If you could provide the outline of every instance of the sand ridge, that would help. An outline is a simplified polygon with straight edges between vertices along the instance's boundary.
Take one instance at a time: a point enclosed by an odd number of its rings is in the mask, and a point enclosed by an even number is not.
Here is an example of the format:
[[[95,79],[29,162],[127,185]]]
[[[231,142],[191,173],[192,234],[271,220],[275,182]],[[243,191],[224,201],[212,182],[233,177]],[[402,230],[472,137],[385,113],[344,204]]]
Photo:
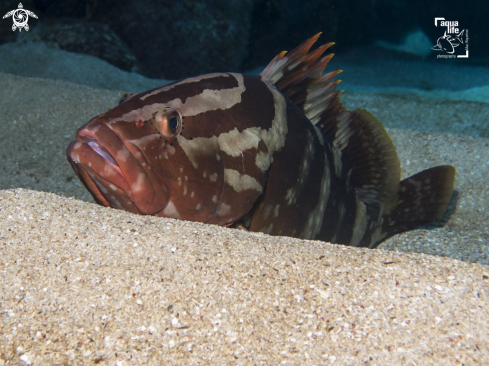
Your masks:
[[[386,364],[433,364],[450,363],[483,364],[489,360],[488,319],[489,269],[485,266],[420,254],[403,254],[390,251],[362,249],[283,237],[275,237],[196,223],[135,215],[45,193],[20,189],[0,191],[0,229],[2,237],[0,268],[2,322],[0,346],[0,358],[6,364],[21,362],[35,364],[168,364],[330,364],[334,361],[344,365],[361,363]]]

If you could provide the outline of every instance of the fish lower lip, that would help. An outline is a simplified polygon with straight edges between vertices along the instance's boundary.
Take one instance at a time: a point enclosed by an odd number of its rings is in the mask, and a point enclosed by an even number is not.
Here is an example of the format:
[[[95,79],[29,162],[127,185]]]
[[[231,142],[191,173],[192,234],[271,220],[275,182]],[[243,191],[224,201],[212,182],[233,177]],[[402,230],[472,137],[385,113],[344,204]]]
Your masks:
[[[95,152],[111,163],[117,166],[119,166],[116,161],[110,153],[102,146],[96,141],[95,140],[91,140],[86,143],[95,151]]]

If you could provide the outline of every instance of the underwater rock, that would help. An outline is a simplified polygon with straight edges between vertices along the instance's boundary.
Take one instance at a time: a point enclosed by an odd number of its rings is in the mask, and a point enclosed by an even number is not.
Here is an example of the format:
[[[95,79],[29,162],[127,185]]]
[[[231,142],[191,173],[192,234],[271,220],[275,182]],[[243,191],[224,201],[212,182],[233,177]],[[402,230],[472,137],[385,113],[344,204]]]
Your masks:
[[[57,20],[47,20],[40,22],[37,27],[33,27],[32,31],[19,33],[17,38],[17,42],[23,43],[27,41],[44,41],[48,46],[72,52],[87,54],[102,59],[123,70],[130,71],[135,71],[136,57],[130,48],[112,31],[108,25],[81,19],[65,18]]]
[[[110,25],[133,50],[137,57],[141,73],[149,77],[175,79],[202,73],[218,71],[237,71],[247,55],[252,0],[238,1],[219,0],[209,1],[195,0],[175,1],[163,1],[156,5],[151,0],[143,0],[136,2],[122,2],[116,6],[94,12],[94,17],[101,21]]]
[[[251,18],[254,0],[231,1],[223,0],[187,0],[178,2],[167,0],[156,2],[145,0],[136,2],[127,0],[114,1],[68,0],[26,0],[24,4],[39,16],[38,24],[32,24],[31,32],[13,33],[10,27],[0,27],[0,44],[15,41],[19,35],[21,40],[42,41],[53,44],[58,48],[74,52],[85,53],[101,58],[122,69],[136,71],[148,77],[173,79],[220,70],[238,71],[249,51],[248,46]],[[19,1],[6,0],[8,9],[17,7]],[[35,26],[43,24],[36,36],[32,35]],[[95,29],[95,33],[90,33],[90,27]],[[103,28],[102,23],[110,28]],[[135,63],[139,69],[134,68]]]

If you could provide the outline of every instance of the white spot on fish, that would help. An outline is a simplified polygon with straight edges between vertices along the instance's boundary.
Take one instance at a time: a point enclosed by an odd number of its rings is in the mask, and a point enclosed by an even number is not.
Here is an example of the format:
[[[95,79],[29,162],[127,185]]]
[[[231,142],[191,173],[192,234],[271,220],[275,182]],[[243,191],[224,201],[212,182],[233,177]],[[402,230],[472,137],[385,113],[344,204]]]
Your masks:
[[[139,173],[138,176],[137,180],[132,184],[131,185],[131,191],[133,191],[133,193],[136,193],[144,190],[145,186],[144,183],[146,179],[146,175],[143,173]]]
[[[122,205],[116,198],[117,197],[111,196],[111,201],[110,199],[111,205],[115,208],[120,209],[124,209]]]
[[[110,184],[109,187],[114,191],[118,190],[117,189],[117,187],[112,184]]]
[[[265,171],[269,169],[271,163],[270,156],[270,155],[267,150],[266,152],[261,151],[256,155],[255,162],[256,165],[260,170]]]
[[[303,159],[300,166],[299,170],[298,179],[293,187],[288,190],[286,196],[287,204],[290,205],[293,203],[296,203],[297,199],[301,194],[308,176],[309,169],[310,163],[314,158],[314,139],[312,134],[307,130],[307,138],[308,142],[304,151],[303,155]]]
[[[127,149],[123,148],[123,149],[117,151],[116,158],[117,161],[122,162],[126,162],[128,158],[130,155],[129,151]]]
[[[274,213],[273,217],[276,218],[278,217],[279,213],[280,206],[278,203],[275,207],[273,213],[274,211]]]
[[[273,223],[272,223],[267,227],[263,227],[260,231],[266,234],[270,234],[273,228]]]
[[[215,182],[216,182],[218,174],[216,173],[214,173],[209,176],[210,181]]]
[[[216,195],[215,194],[212,198],[212,201],[215,203],[217,203],[218,200]]]
[[[221,203],[217,212],[218,215],[222,217],[223,216],[228,215],[231,211],[231,205],[228,205],[224,203]]]
[[[364,235],[367,228],[367,216],[365,204],[362,202],[360,202],[357,197],[356,202],[357,206],[355,220],[353,228],[353,232],[352,237],[350,241],[350,246],[359,246],[360,242]]]
[[[262,187],[258,181],[254,178],[246,174],[241,174],[237,170],[229,169],[224,169],[224,179],[227,184],[233,188],[237,192],[239,192],[250,189],[257,190],[258,192],[262,192]]]
[[[374,244],[382,240],[387,234],[387,233],[382,232],[382,228],[380,224],[379,227],[376,228],[371,237],[371,242],[369,246],[371,248],[372,248]]]
[[[337,126],[337,130],[333,144],[334,147],[337,151],[341,157],[343,149],[348,146],[349,139],[355,132],[347,126],[344,126],[349,124],[350,120],[351,112],[342,112],[337,118],[338,121]]]
[[[197,203],[196,210],[200,210],[201,208],[201,204],[199,203],[198,205]]]
[[[242,151],[254,148],[258,148],[258,145],[261,139],[255,132],[250,131],[250,128],[240,132],[235,127],[232,131],[225,133],[221,133],[218,139],[219,146],[222,151],[231,156],[237,157],[242,155]]]
[[[317,205],[309,214],[307,219],[305,228],[302,232],[300,237],[304,239],[313,239],[319,233],[322,226],[323,222],[324,213],[326,208],[330,193],[330,179],[331,179],[327,156],[324,156],[325,161],[323,173],[321,181],[321,187]]]
[[[342,163],[340,155],[337,151],[336,149],[332,149],[333,156],[334,158],[334,162],[335,172],[336,176],[341,177],[342,167]]]
[[[272,210],[273,206],[271,205],[267,205],[263,213],[263,218],[264,220],[268,219]]]
[[[155,134],[151,134],[137,139],[127,140],[129,141],[136,145],[140,147],[143,147],[143,150],[145,150],[147,145],[157,140],[159,135]],[[163,144],[162,148],[164,146]]]
[[[285,200],[286,200],[288,205],[292,205],[291,204],[296,202],[296,194],[295,189],[294,187],[287,190]]]
[[[91,131],[94,135],[101,127],[100,125],[95,125],[95,127],[92,126]]]
[[[168,144],[166,148],[167,150],[169,155],[174,155],[175,153],[175,148],[173,146],[169,145]]]
[[[169,201],[168,205],[165,208],[162,212],[167,217],[169,217],[177,219],[181,219],[181,218],[173,202]]]
[[[194,191],[192,191],[191,194],[191,198],[195,197],[194,196]]]
[[[100,190],[101,191],[106,194],[108,193],[108,191],[105,186],[104,187],[101,183],[100,185],[97,181],[95,181],[97,186]]]
[[[190,161],[193,165],[196,170],[198,167],[198,160],[204,158],[208,156],[216,155],[218,150],[218,144],[217,137],[205,138],[200,137],[189,140],[186,139],[180,135],[178,135],[177,138],[179,145],[183,150]]]

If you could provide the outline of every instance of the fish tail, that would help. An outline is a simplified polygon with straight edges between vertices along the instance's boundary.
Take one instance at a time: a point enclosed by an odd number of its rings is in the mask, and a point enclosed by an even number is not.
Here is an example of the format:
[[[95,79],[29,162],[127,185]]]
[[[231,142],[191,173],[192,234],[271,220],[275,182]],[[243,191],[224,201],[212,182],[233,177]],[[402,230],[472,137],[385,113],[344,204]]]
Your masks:
[[[440,220],[446,210],[452,196],[456,169],[452,166],[445,165],[427,169],[405,179],[400,182],[399,190],[394,205],[384,216],[382,227],[382,232],[387,234],[382,240],[399,233],[411,230],[417,227],[429,224],[436,220]]]

